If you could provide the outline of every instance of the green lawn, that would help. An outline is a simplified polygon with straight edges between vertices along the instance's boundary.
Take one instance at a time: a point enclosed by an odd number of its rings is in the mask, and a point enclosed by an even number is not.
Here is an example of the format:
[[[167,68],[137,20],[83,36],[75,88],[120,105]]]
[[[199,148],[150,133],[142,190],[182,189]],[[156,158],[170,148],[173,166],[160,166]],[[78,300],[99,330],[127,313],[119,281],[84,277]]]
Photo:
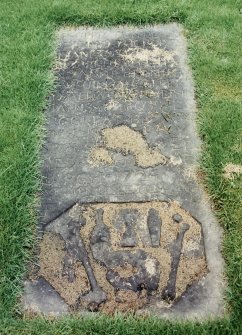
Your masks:
[[[242,115],[241,106],[242,70],[242,50],[241,46],[242,26],[241,1],[237,0],[52,0],[0,0],[0,198],[0,334],[169,334],[242,334],[242,175],[230,180],[223,178],[223,168],[227,163],[242,164]],[[132,318],[117,318],[100,317],[94,320],[76,318],[53,321],[41,319],[23,320],[18,304],[27,262],[31,257],[36,221],[35,205],[38,201],[40,182],[38,152],[42,141],[44,120],[43,112],[48,94],[54,89],[54,79],[51,70],[54,60],[54,35],[59,26],[68,25],[103,25],[163,23],[172,21],[180,22],[184,27],[188,40],[190,61],[195,81],[198,110],[198,122],[200,134],[203,141],[203,154],[201,160],[201,174],[209,193],[213,199],[218,219],[224,230],[223,254],[226,261],[228,315],[222,319],[201,324],[185,323],[172,324],[154,319],[139,320]]]

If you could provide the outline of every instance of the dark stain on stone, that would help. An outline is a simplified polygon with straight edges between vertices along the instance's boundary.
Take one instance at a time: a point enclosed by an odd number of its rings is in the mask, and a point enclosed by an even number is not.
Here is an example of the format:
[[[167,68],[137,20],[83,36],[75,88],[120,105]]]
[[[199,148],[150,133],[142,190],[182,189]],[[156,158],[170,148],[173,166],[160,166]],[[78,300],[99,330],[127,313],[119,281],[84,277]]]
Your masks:
[[[153,208],[149,209],[147,221],[149,232],[151,240],[151,243],[153,247],[158,247],[160,246],[160,242],[161,226],[162,222],[158,212],[154,209]]]
[[[177,235],[177,237],[172,249],[171,253],[172,259],[171,265],[171,269],[168,282],[167,285],[162,294],[163,298],[167,300],[174,300],[176,295],[176,282],[177,272],[179,264],[181,253],[184,236],[186,232],[190,227],[188,224],[184,223],[180,228],[179,232]]]
[[[183,219],[181,215],[177,213],[172,216],[172,217],[174,221],[174,222],[178,223],[182,222]]]
[[[125,228],[125,230],[123,234],[122,233],[122,238],[119,244],[123,247],[133,247],[137,246],[137,240],[136,227],[137,221],[139,217],[139,213],[138,210],[128,209],[124,209],[122,210],[121,210],[115,222],[115,228],[118,230],[122,230],[122,228]]]

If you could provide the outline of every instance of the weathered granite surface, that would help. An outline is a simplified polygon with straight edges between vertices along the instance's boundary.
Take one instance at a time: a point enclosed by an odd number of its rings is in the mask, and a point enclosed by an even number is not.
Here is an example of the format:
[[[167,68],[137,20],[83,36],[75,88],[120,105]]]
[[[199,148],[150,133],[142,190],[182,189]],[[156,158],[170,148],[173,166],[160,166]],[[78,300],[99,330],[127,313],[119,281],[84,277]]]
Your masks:
[[[41,199],[39,230],[41,236],[39,266],[34,283],[26,282],[24,304],[25,310],[31,311],[33,303],[39,305],[36,296],[41,295],[39,311],[50,315],[50,306],[42,303],[45,290],[41,288],[47,281],[59,296],[52,312],[58,315],[69,310],[89,310],[107,312],[134,310],[141,314],[145,311],[164,317],[200,318],[220,315],[223,310],[223,279],[222,275],[223,263],[220,253],[220,231],[211,210],[209,202],[196,178],[196,167],[199,156],[200,145],[195,126],[195,114],[194,91],[186,57],[186,43],[179,25],[170,25],[140,28],[124,27],[109,29],[64,29],[59,32],[56,68],[56,88],[47,111],[46,137],[42,152],[43,166],[43,189]]]

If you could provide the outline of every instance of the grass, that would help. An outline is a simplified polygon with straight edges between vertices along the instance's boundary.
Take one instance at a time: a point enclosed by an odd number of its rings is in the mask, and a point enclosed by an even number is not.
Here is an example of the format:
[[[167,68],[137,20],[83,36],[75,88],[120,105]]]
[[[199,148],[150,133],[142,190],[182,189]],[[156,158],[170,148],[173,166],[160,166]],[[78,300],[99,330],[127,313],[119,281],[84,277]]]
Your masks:
[[[0,334],[179,334],[242,334],[242,177],[238,176],[233,180],[225,180],[222,175],[223,168],[227,163],[242,164],[242,123],[241,100],[242,75],[241,40],[242,16],[239,11],[242,2],[235,0],[113,0],[10,0],[1,0],[0,7],[0,192]],[[55,321],[41,319],[23,320],[18,305],[26,264],[31,255],[31,248],[33,244],[36,218],[35,207],[40,186],[38,151],[41,143],[42,129],[44,121],[42,111],[46,104],[46,98],[54,86],[54,80],[50,70],[54,60],[54,34],[57,28],[66,24],[79,25],[103,25],[164,23],[172,21],[180,22],[184,26],[188,40],[190,61],[195,80],[198,109],[198,122],[200,134],[203,141],[203,153],[201,161],[205,184],[213,200],[218,218],[224,230],[223,254],[226,261],[226,274],[228,279],[227,302],[229,306],[229,315],[225,318],[203,323],[181,323],[173,324],[153,319],[138,320],[133,318],[117,318],[100,317],[95,320],[72,318]]]

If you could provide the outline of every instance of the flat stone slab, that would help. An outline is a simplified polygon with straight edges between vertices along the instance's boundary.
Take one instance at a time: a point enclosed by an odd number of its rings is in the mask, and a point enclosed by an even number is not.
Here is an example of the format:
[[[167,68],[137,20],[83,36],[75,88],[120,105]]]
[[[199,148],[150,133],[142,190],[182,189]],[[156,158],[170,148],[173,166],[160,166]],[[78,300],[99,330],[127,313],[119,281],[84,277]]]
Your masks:
[[[24,307],[27,312],[34,310],[49,315],[55,300],[52,312],[56,315],[74,311],[99,311],[107,313],[134,311],[167,317],[203,317],[221,314],[223,309],[222,292],[222,261],[219,249],[220,232],[205,196],[196,178],[196,168],[200,147],[195,127],[195,107],[192,81],[186,62],[186,45],[180,26],[172,24],[164,26],[146,27],[141,29],[124,27],[111,29],[65,29],[60,31],[56,67],[57,85],[55,93],[50,97],[50,106],[47,111],[47,133],[42,152],[43,162],[43,189],[41,201],[39,229],[41,239],[39,247],[39,264],[25,285]],[[52,287],[51,295],[46,293],[48,284]]]

